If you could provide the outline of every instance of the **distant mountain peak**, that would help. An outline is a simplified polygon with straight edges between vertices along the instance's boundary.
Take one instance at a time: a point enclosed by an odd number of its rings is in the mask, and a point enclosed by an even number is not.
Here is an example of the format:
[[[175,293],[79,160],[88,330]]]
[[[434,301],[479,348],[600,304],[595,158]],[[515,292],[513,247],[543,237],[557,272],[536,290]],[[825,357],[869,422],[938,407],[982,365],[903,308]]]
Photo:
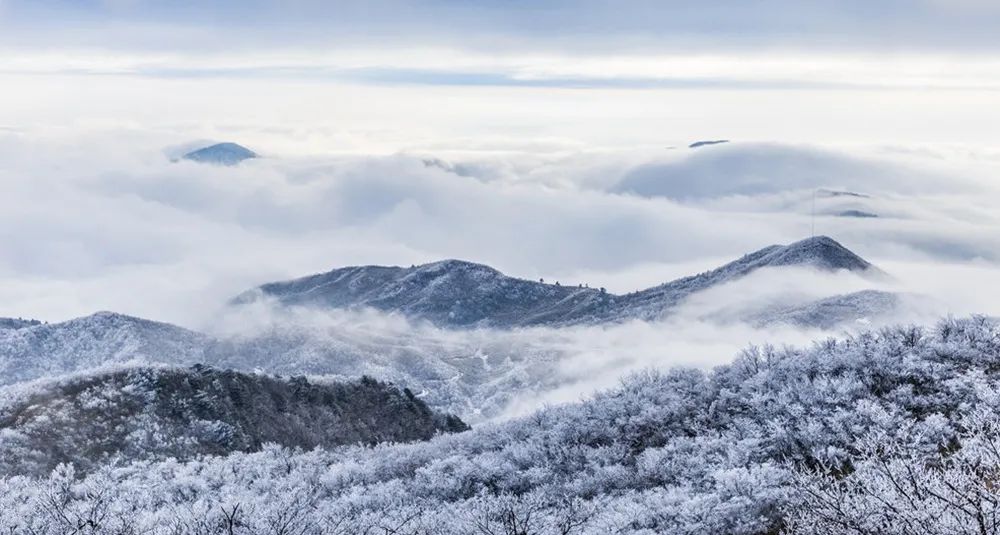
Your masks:
[[[691,143],[688,147],[692,149],[701,147],[721,144],[725,144],[731,142],[727,139],[720,139],[716,140],[701,140]]]
[[[235,297],[231,304],[243,304],[267,297],[285,305],[304,305],[337,308],[367,307],[455,327],[482,326],[503,327],[537,325],[558,325],[623,320],[633,318],[658,319],[691,294],[744,277],[761,268],[795,266],[809,266],[828,271],[848,270],[857,272],[878,271],[872,265],[827,236],[816,236],[787,245],[774,245],[761,249],[709,272],[680,279],[627,295],[616,295],[589,286],[550,284],[510,277],[487,265],[452,259],[408,267],[354,266],[283,282],[269,283]]]
[[[259,155],[251,150],[238,144],[230,142],[222,142],[205,147],[186,153],[182,159],[203,163],[231,166],[236,165],[245,160],[259,157]]]
[[[864,218],[879,218],[878,214],[861,210],[853,209],[849,209],[847,210],[843,210],[834,214],[839,217]]]
[[[820,235],[804,239],[774,250],[766,264],[773,266],[794,265],[811,265],[818,268],[829,270],[868,271],[873,268],[872,264],[857,255],[832,238]]]
[[[504,277],[503,273],[487,265],[462,260],[452,259],[448,259],[414,266],[407,270],[414,274],[421,274],[439,276],[446,276],[450,275],[461,274],[485,277]]]
[[[85,316],[82,318],[92,317],[90,318],[101,319],[101,318],[108,319],[140,320],[140,318],[112,311],[105,310],[101,310],[93,313],[89,316]]]
[[[608,300],[610,294],[578,285],[549,284],[510,277],[489,266],[461,260],[450,259],[410,267],[372,266],[347,267],[294,280],[266,284],[237,296],[231,303],[244,304],[266,296],[286,305],[307,305],[338,308],[366,307],[427,320],[439,325],[458,326],[500,326],[527,325],[570,321],[583,310],[593,308]]]
[[[817,195],[823,197],[844,197],[865,198],[869,198],[872,196],[865,194],[851,191],[841,190],[834,190],[822,188],[815,191]]]
[[[629,295],[633,302],[633,315],[653,319],[661,317],[692,294],[735,281],[761,269],[770,268],[807,266],[827,271],[882,272],[828,236],[815,236],[786,245],[771,245],[745,255],[736,260],[704,273],[682,278]]]
[[[487,265],[458,259],[446,259],[442,260],[413,266],[409,269],[424,271],[455,270],[480,270],[500,273],[497,270]]]

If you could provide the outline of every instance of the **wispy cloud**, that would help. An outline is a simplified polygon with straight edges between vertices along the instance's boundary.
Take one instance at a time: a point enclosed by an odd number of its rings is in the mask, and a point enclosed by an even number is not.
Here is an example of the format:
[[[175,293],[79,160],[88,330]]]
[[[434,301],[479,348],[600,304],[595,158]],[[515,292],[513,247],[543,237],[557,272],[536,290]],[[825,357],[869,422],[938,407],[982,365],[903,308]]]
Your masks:
[[[491,86],[638,89],[668,89],[941,90],[1000,90],[1000,59],[991,56],[979,57],[938,54],[795,54],[786,52],[674,55],[647,52],[630,55],[592,53],[562,54],[519,52],[486,53],[452,48],[354,48],[325,50],[232,54],[190,53],[145,53],[74,50],[49,51],[9,49],[0,56],[0,74],[33,75],[109,75],[169,78],[281,79],[347,83],[464,86]]]

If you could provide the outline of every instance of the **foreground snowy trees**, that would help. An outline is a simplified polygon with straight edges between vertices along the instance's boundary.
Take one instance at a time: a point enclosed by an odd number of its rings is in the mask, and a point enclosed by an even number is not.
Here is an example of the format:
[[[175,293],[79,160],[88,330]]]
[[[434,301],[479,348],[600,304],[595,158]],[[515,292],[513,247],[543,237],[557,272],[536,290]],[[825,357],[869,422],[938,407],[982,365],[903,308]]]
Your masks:
[[[115,459],[84,475],[64,464],[46,476],[0,478],[0,531],[13,535],[53,533],[249,534],[278,533],[465,534],[716,533],[737,534],[996,533],[1000,456],[997,452],[1000,405],[1000,328],[988,319],[946,320],[933,329],[897,328],[820,342],[807,349],[751,348],[730,364],[708,373],[683,369],[639,374],[583,403],[546,409],[526,418],[408,444],[301,451],[270,445],[258,452],[200,457],[188,461]]]
[[[802,474],[797,478],[803,499],[790,516],[789,521],[792,533],[833,535],[844,534],[871,535],[964,534],[1000,534],[1000,419],[994,414],[977,414],[962,420],[967,435],[929,454],[877,435],[865,440],[857,459],[846,476],[833,466]]]

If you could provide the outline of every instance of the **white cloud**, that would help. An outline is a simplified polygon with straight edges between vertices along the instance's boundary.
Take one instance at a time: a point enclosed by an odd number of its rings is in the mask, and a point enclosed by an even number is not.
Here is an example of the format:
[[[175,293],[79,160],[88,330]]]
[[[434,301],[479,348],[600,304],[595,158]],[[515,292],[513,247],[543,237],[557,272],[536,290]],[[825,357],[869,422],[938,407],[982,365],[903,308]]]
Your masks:
[[[0,202],[0,268],[5,283],[0,291],[0,314],[58,320],[104,308],[199,327],[225,299],[252,285],[353,264],[410,264],[450,257],[487,263],[516,276],[553,279],[629,291],[709,267],[765,245],[792,242],[810,233],[810,186],[795,169],[775,168],[774,184],[785,184],[789,191],[709,199],[687,205],[660,198],[647,199],[604,192],[617,178],[592,174],[596,168],[620,175],[650,158],[649,152],[595,152],[456,154],[454,162],[479,162],[489,176],[481,180],[424,164],[421,155],[267,158],[230,169],[169,161],[162,149],[186,141],[184,131],[102,130],[85,139],[57,130],[10,133],[0,136],[0,178],[5,194]],[[852,168],[879,192],[860,207],[878,212],[876,220],[819,216],[815,226],[873,261],[998,260],[1000,222],[991,208],[998,194],[976,179],[997,162],[987,159],[969,167],[964,159],[938,154],[933,159],[940,167],[952,162],[955,182],[968,174],[972,187],[900,194],[909,177],[904,168],[867,159],[849,159]],[[694,152],[694,158],[675,157],[680,177],[706,177],[719,168],[709,152]],[[927,156],[893,152],[895,158],[922,165]],[[843,169],[838,153],[829,153],[833,170]],[[798,149],[779,148],[780,154],[797,159]],[[250,146],[267,154],[267,146]]]
[[[680,53],[666,53],[654,50],[621,53],[506,50],[483,51],[453,47],[407,43],[378,46],[341,45],[327,48],[275,48],[264,51],[240,52],[167,50],[151,52],[89,48],[0,48],[0,73],[45,75],[76,74],[127,75],[153,77],[213,77],[303,79],[350,82],[462,85],[488,84],[557,85],[604,87],[731,87],[820,89],[825,88],[850,88],[944,90],[968,89],[993,90],[1000,88],[1000,60],[994,56],[951,53],[899,53],[763,51]]]
[[[858,158],[805,146],[798,147],[768,144],[727,144],[698,149],[684,158],[663,159],[645,164],[627,173],[614,189],[647,197],[666,197],[681,200],[699,200],[738,196],[754,196],[800,190],[825,189],[870,195],[900,192],[921,193],[948,191],[967,191],[979,186],[967,177],[955,177],[947,180],[924,171],[891,164],[879,160]]]
[[[230,309],[216,319],[211,332],[227,344],[249,349],[221,363],[227,365],[271,366],[283,373],[332,373],[349,376],[367,374],[402,383],[473,422],[528,413],[547,403],[575,401],[597,390],[615,385],[623,374],[650,367],[665,368],[680,366],[706,369],[727,362],[749,343],[778,342],[802,344],[823,333],[784,327],[761,329],[738,324],[720,325],[685,315],[659,323],[632,322],[616,325],[552,328],[448,330],[373,311],[337,311],[296,308],[275,309],[262,302],[245,308]]]

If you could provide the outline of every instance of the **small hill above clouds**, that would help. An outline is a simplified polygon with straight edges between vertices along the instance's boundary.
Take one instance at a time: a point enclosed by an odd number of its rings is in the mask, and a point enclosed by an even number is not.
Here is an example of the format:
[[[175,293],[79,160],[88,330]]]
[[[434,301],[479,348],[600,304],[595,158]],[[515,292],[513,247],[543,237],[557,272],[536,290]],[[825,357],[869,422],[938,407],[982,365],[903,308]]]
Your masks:
[[[764,248],[714,270],[627,295],[614,295],[601,290],[531,281],[509,277],[488,266],[455,260],[450,260],[408,268],[376,266],[349,267],[290,281],[267,284],[238,296],[233,304],[248,303],[261,298],[271,298],[284,305],[303,305],[334,308],[368,307],[450,327],[490,326],[503,328],[539,325],[553,326],[638,319],[657,320],[691,294],[731,281],[765,267],[807,266],[830,271],[843,270],[866,273],[880,273],[876,268],[831,238],[820,235],[784,246],[776,245]]]
[[[236,165],[245,160],[249,159],[258,158],[258,154],[238,144],[230,142],[223,142],[188,152],[181,157],[188,160],[200,163],[229,166]]]
[[[831,238],[826,236],[811,237],[785,246],[773,246],[762,250],[757,253],[765,252],[761,257],[745,266],[741,271],[747,271],[767,266],[772,267],[796,265],[807,265],[828,271],[844,270],[856,272],[869,272],[875,270],[874,266]]]
[[[0,461],[0,474],[46,474],[63,461],[73,463],[79,470],[88,471],[108,458],[121,457],[127,460],[191,459],[203,455],[258,451],[266,442],[304,449],[345,445],[426,440],[442,432],[460,432],[468,428],[459,418],[434,412],[412,394],[369,378],[343,383],[315,383],[302,378],[279,378],[196,366],[188,368],[137,367],[72,377],[46,383],[29,383],[0,389],[0,449],[5,453]]]

